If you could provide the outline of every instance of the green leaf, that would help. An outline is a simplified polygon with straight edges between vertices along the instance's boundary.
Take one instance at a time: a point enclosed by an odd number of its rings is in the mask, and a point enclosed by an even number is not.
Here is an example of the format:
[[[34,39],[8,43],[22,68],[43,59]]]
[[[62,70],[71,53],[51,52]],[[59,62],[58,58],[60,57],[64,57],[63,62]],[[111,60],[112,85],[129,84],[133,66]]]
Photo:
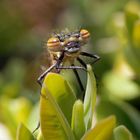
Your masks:
[[[16,140],[35,140],[31,132],[21,123],[18,128],[17,133],[17,135]]]
[[[9,110],[10,103],[9,102],[11,101],[7,100],[3,99],[5,98],[1,98],[0,101],[0,109],[1,107],[0,112],[1,116],[0,117],[4,116],[2,117],[5,119],[3,119],[5,123],[5,124],[9,129],[13,138],[17,137],[16,136],[16,132],[17,126],[18,125],[16,119],[15,118],[15,114],[18,112],[16,112],[13,117],[13,112],[11,112],[10,108]],[[2,119],[1,117],[0,119]]]
[[[132,33],[133,37],[133,41],[134,45],[136,48],[140,48],[140,20],[137,20],[134,25],[133,30],[133,35]]]
[[[23,97],[21,97],[16,99],[11,99],[1,98],[0,101],[0,108],[1,108],[0,112],[1,116],[0,118],[4,121],[6,125],[9,129],[11,133],[14,138],[16,137],[16,131],[17,127],[20,122],[26,123],[31,107],[30,101]]]
[[[82,139],[83,140],[93,140],[91,139],[98,140],[110,140],[111,136],[112,138],[113,128],[114,128],[116,124],[116,120],[115,116],[111,116],[107,118],[102,120],[98,123],[97,123],[95,127],[87,132]]]
[[[116,100],[114,99],[110,100],[104,99],[103,101],[103,97],[102,99],[99,103],[96,108],[97,118],[100,119],[101,119],[109,115],[114,114],[117,118],[118,125],[119,124],[123,124],[134,134],[139,138],[140,136],[140,115],[138,111],[130,105],[126,103],[116,99]]]
[[[121,99],[130,100],[134,99],[135,98],[139,97],[139,93],[140,89],[138,85],[133,81],[131,80],[127,77],[121,75],[115,72],[110,72],[106,73],[106,74],[103,79],[104,86],[107,90],[108,91],[107,93],[111,98],[111,96],[118,97]]]
[[[76,97],[71,88],[69,85],[69,84],[61,75],[54,73],[49,73],[47,77],[46,77],[44,81],[44,85],[46,86],[48,90],[56,101],[59,106],[67,119],[67,120],[71,126],[71,124],[72,110],[74,102],[75,102],[76,98]]]
[[[37,126],[37,125],[39,122],[39,102],[37,102],[32,109],[28,118],[27,122],[29,130],[34,131]],[[36,116],[36,117],[35,118],[35,116]]]
[[[87,79],[87,84],[85,96],[84,103],[84,111],[85,121],[86,129],[89,129],[91,127],[93,115],[94,110],[96,102],[96,89],[97,91],[96,86],[96,82],[95,77],[93,73],[92,69],[90,65],[87,65],[87,72],[88,70],[87,75],[88,73],[87,77],[88,81]]]
[[[114,136],[115,140],[133,140],[132,134],[125,126],[121,125],[117,127],[114,129]]]
[[[68,84],[61,75],[54,73],[49,73],[45,78],[45,80],[44,80],[41,92],[40,105],[40,121],[42,134],[44,138],[44,140],[68,140],[73,140],[75,139],[70,127],[68,120],[71,119],[72,109],[75,99],[75,97]]]
[[[134,54],[137,60],[139,62],[138,60],[140,60],[140,19],[136,21],[133,28],[133,48]],[[140,70],[140,65],[139,68]]]
[[[139,3],[135,1],[130,1],[125,7],[125,15],[126,23],[128,30],[128,32],[131,38],[132,35],[133,27],[136,20],[139,19],[140,7]]]
[[[126,6],[125,11],[125,15],[126,23],[128,30],[128,44],[124,49],[124,53],[127,60],[127,61],[135,71],[140,78],[139,70],[140,71],[139,61],[140,57],[140,50],[139,46],[140,44],[139,39],[140,37],[139,33],[140,27],[139,23],[140,15],[140,3],[137,1],[130,1]]]
[[[74,133],[77,140],[79,140],[83,135],[85,131],[84,116],[84,111],[83,104],[81,100],[77,100],[74,105],[73,107],[72,120],[72,129]]]
[[[37,136],[37,140],[44,140],[43,136],[42,135],[41,130]]]
[[[133,49],[135,48],[131,48],[133,47],[129,44],[126,48],[125,46],[123,50],[124,54],[124,55],[126,59],[129,64],[133,69],[139,78],[140,76],[139,70],[140,72],[139,59],[137,58],[139,58],[137,54],[138,53],[140,52],[138,50],[136,54],[135,50],[136,51],[135,49],[137,48]]]

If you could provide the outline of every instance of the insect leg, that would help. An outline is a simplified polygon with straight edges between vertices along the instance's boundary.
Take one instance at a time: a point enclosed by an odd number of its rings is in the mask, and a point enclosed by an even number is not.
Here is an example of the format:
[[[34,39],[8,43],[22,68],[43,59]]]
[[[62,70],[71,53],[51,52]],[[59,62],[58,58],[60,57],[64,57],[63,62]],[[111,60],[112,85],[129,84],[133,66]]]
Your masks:
[[[83,67],[79,66],[72,65],[72,66],[58,66],[58,67],[56,67],[56,69],[72,69],[73,71],[79,69],[83,70],[87,72],[87,69]],[[77,79],[83,92],[84,91],[84,89],[82,84],[79,75],[78,75]],[[84,95],[82,96],[82,99],[84,99]],[[75,73],[77,75],[78,73],[77,74]],[[76,71],[77,72],[77,71]],[[78,77],[79,77],[79,78]],[[79,80],[78,79],[79,79]]]
[[[86,71],[87,71],[86,68],[79,66],[56,66],[56,69],[80,69]]]
[[[42,81],[41,83],[42,79],[46,76],[44,75],[48,75],[46,74],[48,73],[56,66],[56,62],[55,64],[51,65],[46,71],[41,74],[37,80],[38,83],[40,83],[38,84],[42,86]]]
[[[39,128],[40,126],[40,122],[38,122],[37,126],[33,131],[32,133],[34,134]]]
[[[55,67],[58,67],[62,61],[64,57],[64,52],[63,52],[58,59],[56,63],[50,66],[45,72],[41,74],[37,80],[37,82],[40,83],[38,84],[42,86],[42,82],[41,82],[46,75]]]
[[[84,90],[84,88],[81,81],[78,73],[76,69],[73,69],[73,70],[75,74],[80,87],[83,92]],[[75,66],[73,63],[72,66]]]
[[[96,59],[92,62],[94,63],[97,62],[100,58],[98,55],[94,54],[92,54],[84,52],[80,52],[80,56],[81,55],[93,58]]]
[[[77,56],[77,61],[86,68],[87,67],[85,62],[81,59],[78,57]]]

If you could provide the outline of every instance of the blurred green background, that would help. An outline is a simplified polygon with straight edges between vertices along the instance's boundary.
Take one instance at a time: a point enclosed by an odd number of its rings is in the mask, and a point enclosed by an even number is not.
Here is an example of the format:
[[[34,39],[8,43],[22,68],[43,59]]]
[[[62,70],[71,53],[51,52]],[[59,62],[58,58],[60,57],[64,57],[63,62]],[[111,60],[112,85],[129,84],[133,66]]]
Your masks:
[[[44,62],[48,64],[47,58],[43,59],[42,54],[45,50],[43,47],[44,40],[45,42],[52,32],[58,32],[66,28],[73,30],[81,27],[88,29],[91,34],[91,38],[88,45],[84,46],[83,50],[98,54],[102,59],[93,66],[97,78],[98,88],[98,102],[96,112],[97,119],[103,118],[111,114],[115,114],[118,120],[118,124],[125,124],[135,137],[135,138],[139,140],[140,136],[140,112],[139,114],[140,106],[140,1],[120,0],[116,1],[112,0],[61,0],[57,1],[53,0],[32,0],[28,1],[14,0],[13,1],[7,0],[1,0],[0,5],[0,140],[14,140],[16,136],[16,129],[19,122],[23,122],[31,131],[36,127],[38,119],[38,105],[40,88],[36,81],[41,72],[41,66]],[[74,87],[76,92],[80,92],[78,85]],[[87,84],[83,81],[85,81],[86,76],[81,77],[83,84]],[[75,85],[74,75],[70,81]]]

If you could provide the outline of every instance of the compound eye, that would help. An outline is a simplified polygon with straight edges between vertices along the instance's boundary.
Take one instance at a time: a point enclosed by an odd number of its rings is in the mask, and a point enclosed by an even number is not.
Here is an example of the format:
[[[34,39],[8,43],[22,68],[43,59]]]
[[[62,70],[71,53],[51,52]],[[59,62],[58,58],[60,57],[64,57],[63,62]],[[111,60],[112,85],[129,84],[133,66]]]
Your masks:
[[[90,35],[90,33],[85,29],[81,29],[80,34],[82,39],[86,41],[89,39]]]
[[[56,48],[60,47],[60,40],[58,38],[54,37],[53,37],[49,39],[48,39],[47,43],[47,47],[50,48]]]
[[[48,49],[51,51],[55,52],[59,52],[61,49],[61,44],[60,40],[56,37],[51,37],[53,38],[48,39],[47,44]]]

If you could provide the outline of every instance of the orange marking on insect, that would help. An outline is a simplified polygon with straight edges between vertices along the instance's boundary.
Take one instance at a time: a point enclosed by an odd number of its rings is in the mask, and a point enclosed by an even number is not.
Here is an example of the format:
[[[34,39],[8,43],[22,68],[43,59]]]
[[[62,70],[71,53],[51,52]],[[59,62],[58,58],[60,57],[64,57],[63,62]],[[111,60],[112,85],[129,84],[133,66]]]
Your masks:
[[[57,38],[54,37],[50,38],[47,42],[47,46],[50,47],[60,47],[60,40]]]
[[[90,35],[90,34],[87,30],[83,29],[80,31],[80,33],[82,38],[84,39],[88,39]]]

